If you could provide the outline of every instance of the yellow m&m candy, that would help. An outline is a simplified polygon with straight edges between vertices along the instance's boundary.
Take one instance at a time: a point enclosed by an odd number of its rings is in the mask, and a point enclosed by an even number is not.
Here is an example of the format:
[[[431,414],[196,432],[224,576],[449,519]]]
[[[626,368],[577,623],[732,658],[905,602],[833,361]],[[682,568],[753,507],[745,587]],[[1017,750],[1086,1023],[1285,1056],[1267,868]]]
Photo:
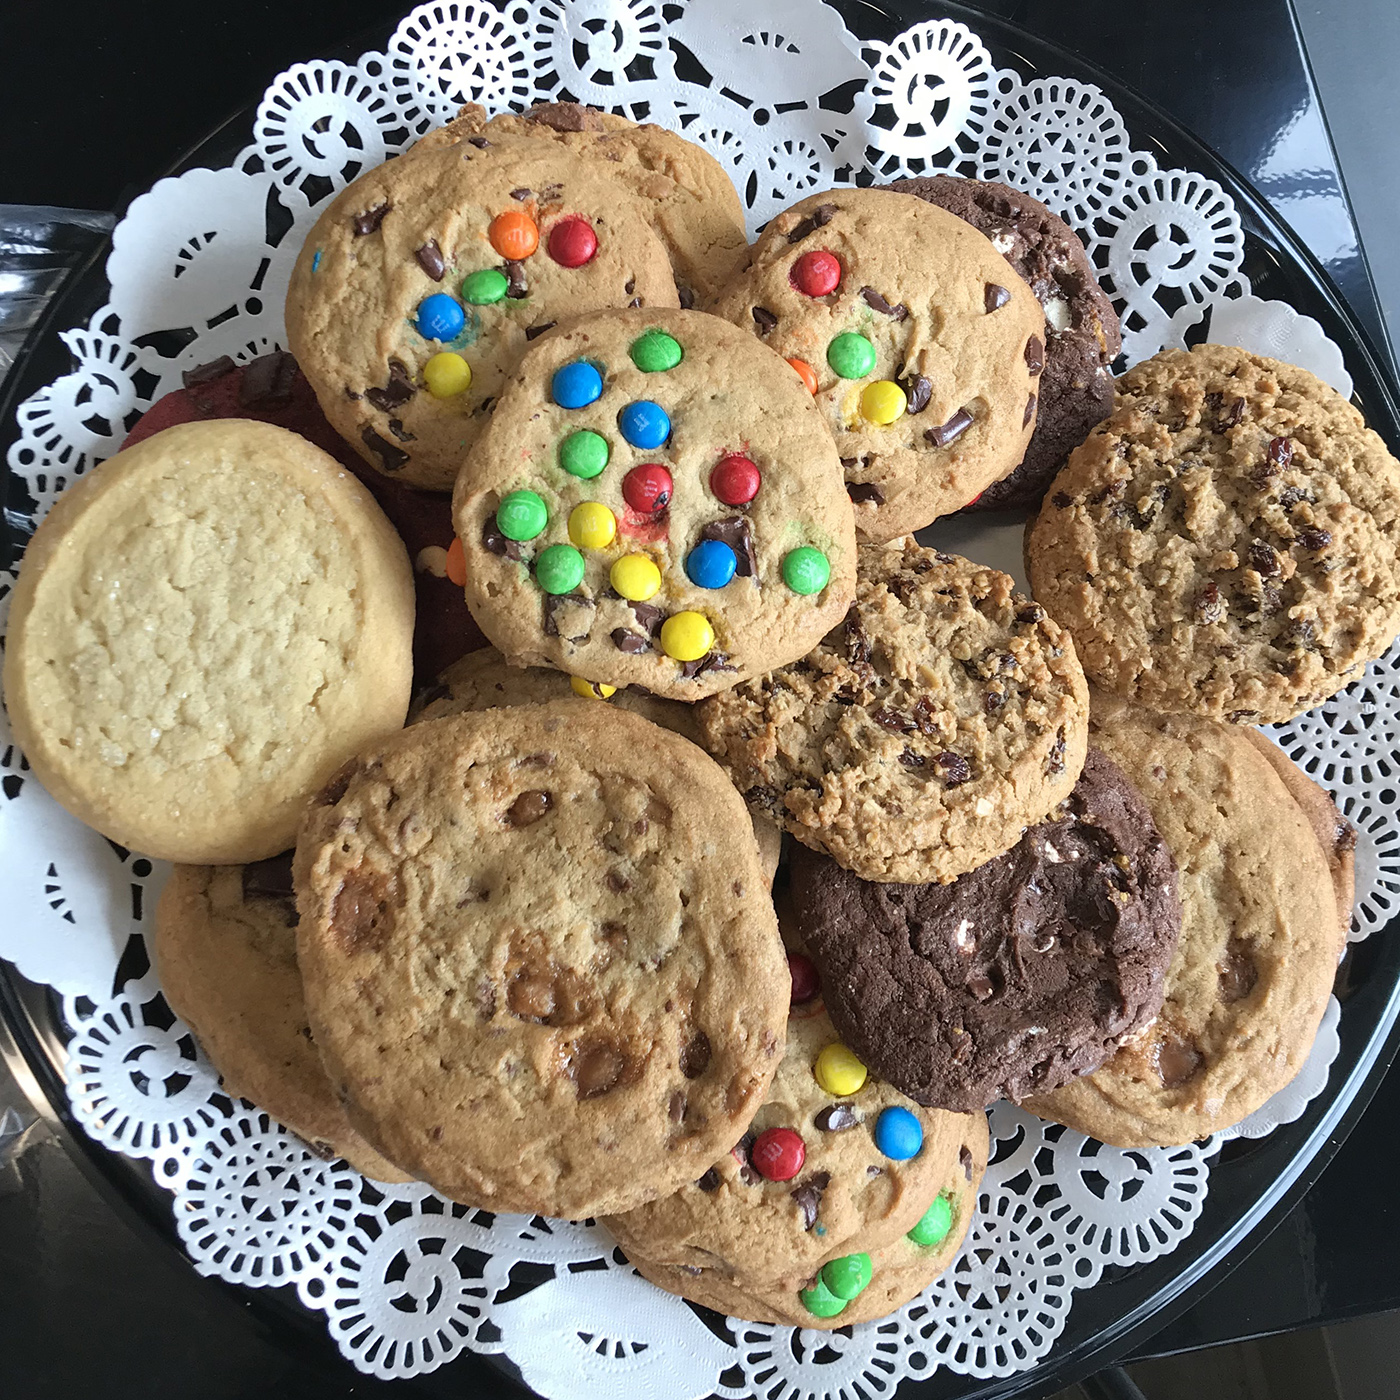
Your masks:
[[[867,385],[862,391],[860,398],[860,413],[870,423],[881,426],[893,423],[906,411],[907,397],[903,389],[893,381],[881,380]]]
[[[662,648],[668,657],[681,662],[695,661],[705,656],[713,648],[715,637],[713,628],[703,614],[692,611],[682,611],[666,619],[662,626],[660,637]]]
[[[598,502],[585,502],[578,505],[571,511],[568,522],[568,534],[572,543],[582,548],[602,549],[611,543],[616,533],[616,520],[612,511],[606,506]]]
[[[423,366],[424,381],[433,398],[446,398],[456,396],[470,387],[472,380],[472,371],[465,358],[454,352],[445,351],[434,354]]]
[[[848,1047],[839,1042],[833,1042],[825,1047],[818,1055],[814,1069],[814,1075],[821,1087],[829,1093],[839,1096],[848,1096],[859,1091],[867,1080],[867,1069]]]
[[[660,589],[661,575],[658,566],[647,555],[629,554],[615,560],[610,571],[610,584],[619,595],[629,601],[647,601]]]
[[[570,681],[572,690],[582,698],[610,699],[616,692],[616,687],[600,682],[592,682],[577,676],[571,676]]]

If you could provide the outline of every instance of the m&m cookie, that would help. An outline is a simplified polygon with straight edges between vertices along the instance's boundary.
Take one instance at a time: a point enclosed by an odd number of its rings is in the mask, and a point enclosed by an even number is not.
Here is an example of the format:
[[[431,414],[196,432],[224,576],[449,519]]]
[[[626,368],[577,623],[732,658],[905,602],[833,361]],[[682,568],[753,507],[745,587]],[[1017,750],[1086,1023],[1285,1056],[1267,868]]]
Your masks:
[[[880,542],[911,532],[962,507],[1021,462],[1036,422],[1040,379],[1045,363],[1046,319],[1034,294],[987,238],[957,216],[915,197],[861,189],[843,189],[812,196],[775,216],[751,252],[750,265],[720,294],[713,309],[781,354],[821,411],[835,437],[861,538]]]
[[[514,665],[546,664],[610,686],[637,684],[668,698],[694,700],[803,656],[844,616],[855,588],[854,521],[829,433],[809,395],[778,356],[724,321],[696,312],[617,311],[559,329],[528,352],[458,478],[453,515],[465,551],[466,601],[479,626]]]
[[[450,491],[462,458],[486,424],[507,380],[530,342],[561,320],[609,307],[675,307],[678,299],[666,248],[653,230],[647,209],[601,160],[591,160],[539,140],[471,135],[452,141],[444,131],[357,179],[330,203],[308,235],[291,277],[286,312],[289,343],[331,424],[375,469],[417,486]]]

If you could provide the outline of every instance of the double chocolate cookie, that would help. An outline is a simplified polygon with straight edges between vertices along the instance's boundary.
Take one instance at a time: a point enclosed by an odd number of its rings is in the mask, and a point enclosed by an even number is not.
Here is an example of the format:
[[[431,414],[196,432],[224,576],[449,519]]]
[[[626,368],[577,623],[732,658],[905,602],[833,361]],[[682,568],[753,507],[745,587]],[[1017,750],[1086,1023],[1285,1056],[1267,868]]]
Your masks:
[[[1029,829],[1012,850],[947,884],[904,885],[868,883],[803,846],[793,850],[791,880],[798,925],[821,971],[828,1007],[844,1039],[871,1069],[920,1103],[963,1112],[1049,1090],[1096,1067],[1158,1014],[1181,920],[1175,865],[1145,803],[1113,762],[1090,748],[1078,783],[1052,819]]]

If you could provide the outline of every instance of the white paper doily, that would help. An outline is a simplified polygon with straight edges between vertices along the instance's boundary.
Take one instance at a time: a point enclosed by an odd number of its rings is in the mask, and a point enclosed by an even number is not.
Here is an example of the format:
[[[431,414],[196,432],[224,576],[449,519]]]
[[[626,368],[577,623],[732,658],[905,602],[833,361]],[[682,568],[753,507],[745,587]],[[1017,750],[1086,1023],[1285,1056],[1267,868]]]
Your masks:
[[[321,204],[363,169],[396,153],[469,100],[497,110],[564,95],[674,127],[710,149],[736,180],[755,230],[785,202],[865,174],[882,180],[939,170],[1008,181],[1042,198],[1079,229],[1121,311],[1129,361],[1177,344],[1207,319],[1213,336],[1301,363],[1349,394],[1343,357],[1314,321],[1254,296],[1241,270],[1244,236],[1231,198],[1213,181],[1134,150],[1116,109],[1092,84],[997,70],[977,34],[951,20],[917,23],[888,44],[856,37],[833,8],[806,0],[588,0],[438,0],[407,15],[382,53],[292,66],[267,88],[248,144],[231,166],[162,180],[135,201],[114,235],[108,305],[64,336],[74,369],[22,403],[9,462],[45,511],[69,481],[113,453],[134,420],[191,367],[226,354],[242,362],[283,342],[282,302],[293,259]],[[165,870],[85,829],[42,792],[0,725],[0,879],[9,896],[0,955],[59,991],[74,1036],[67,1053],[70,1103],[87,1132],[116,1152],[146,1161],[172,1194],[178,1232],[198,1271],[252,1287],[289,1287],[325,1320],[343,1355],[363,1371],[387,1378],[423,1374],[467,1349],[506,1353],[537,1392],[561,1400],[625,1390],[643,1400],[756,1395],[768,1400],[880,1400],[939,1367],[978,1377],[1008,1376],[1044,1357],[1063,1328],[1076,1291],[1095,1285],[1107,1265],[1133,1265],[1171,1252],[1193,1229],[1207,1192],[1211,1145],[1136,1152],[1113,1150],[1003,1104],[991,1111],[994,1152],[968,1242],[944,1276],[892,1318],[829,1334],[736,1322],[718,1336],[687,1305],[645,1284],[592,1226],[478,1213],[443,1201],[423,1186],[375,1188],[342,1163],[326,1163],[254,1107],[227,1099],[187,1029],[169,1014],[152,973],[114,988],[119,959],[146,922]],[[1356,939],[1387,923],[1400,901],[1400,839],[1382,803],[1400,738],[1400,652],[1394,651],[1343,694],[1274,736],[1333,795],[1358,830]],[[1234,1133],[1257,1137],[1295,1119],[1324,1086],[1337,1046],[1335,1000],[1303,1074]],[[525,1265],[550,1267],[544,1283],[519,1291]],[[13,581],[0,575],[0,615]]]

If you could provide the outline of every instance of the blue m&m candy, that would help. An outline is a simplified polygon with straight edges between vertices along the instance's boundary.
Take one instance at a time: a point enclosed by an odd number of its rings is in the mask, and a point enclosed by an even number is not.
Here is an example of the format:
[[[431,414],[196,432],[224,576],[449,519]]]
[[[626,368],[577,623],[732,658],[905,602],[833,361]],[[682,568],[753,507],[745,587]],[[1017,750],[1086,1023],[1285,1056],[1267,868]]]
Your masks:
[[[918,1118],[910,1110],[893,1105],[884,1109],[877,1118],[874,1130],[875,1144],[882,1154],[894,1161],[905,1161],[919,1154],[923,1144],[923,1130]]]
[[[465,313],[461,305],[448,293],[435,293],[425,298],[417,308],[415,327],[420,335],[428,340],[450,341],[460,334],[465,324]]]
[[[729,583],[736,573],[737,559],[731,546],[719,540],[703,540],[692,549],[685,559],[685,571],[688,577],[696,586],[707,589],[720,589]]]
[[[645,450],[660,448],[668,439],[672,430],[669,417],[663,408],[653,401],[642,400],[630,403],[621,410],[618,420],[620,431],[627,442],[633,446]]]
[[[598,368],[585,360],[570,362],[556,370],[552,378],[551,391],[554,402],[565,409],[576,409],[585,407],[598,399],[602,392],[602,378]]]

